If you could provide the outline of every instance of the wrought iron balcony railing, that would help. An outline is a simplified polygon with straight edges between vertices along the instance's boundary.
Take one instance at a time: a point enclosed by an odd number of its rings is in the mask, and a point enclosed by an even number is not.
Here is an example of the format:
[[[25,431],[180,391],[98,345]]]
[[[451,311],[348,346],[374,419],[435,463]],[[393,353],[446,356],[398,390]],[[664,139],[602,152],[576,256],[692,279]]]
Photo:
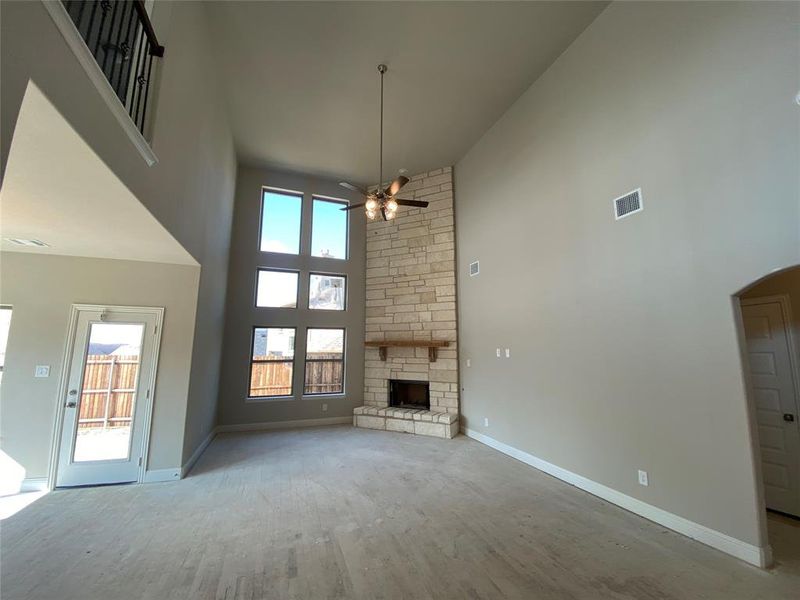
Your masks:
[[[140,133],[145,134],[148,101],[152,92],[155,70],[153,62],[154,57],[164,57],[164,48],[159,43],[142,0],[61,0],[81,36]]]

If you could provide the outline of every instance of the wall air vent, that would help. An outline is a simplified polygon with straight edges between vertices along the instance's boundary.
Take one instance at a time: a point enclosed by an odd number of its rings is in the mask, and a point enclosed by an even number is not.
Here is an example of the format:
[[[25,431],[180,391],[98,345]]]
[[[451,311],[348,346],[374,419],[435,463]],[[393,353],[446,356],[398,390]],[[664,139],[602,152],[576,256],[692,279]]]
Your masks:
[[[613,202],[615,214],[615,219],[618,220],[643,210],[641,188],[639,188],[615,199]]]
[[[49,247],[49,245],[37,239],[10,238],[5,238],[5,240],[13,244],[21,246],[34,247]]]
[[[469,264],[469,274],[471,277],[479,274],[479,261],[475,261]]]

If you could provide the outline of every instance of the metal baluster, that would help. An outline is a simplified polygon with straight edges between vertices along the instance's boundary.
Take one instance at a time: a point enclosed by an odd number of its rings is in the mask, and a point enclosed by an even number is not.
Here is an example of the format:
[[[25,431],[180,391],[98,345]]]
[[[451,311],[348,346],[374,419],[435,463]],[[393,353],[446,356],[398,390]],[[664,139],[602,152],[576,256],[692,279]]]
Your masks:
[[[113,3],[113,8],[109,25],[109,32],[106,40],[102,47],[104,52],[102,68],[103,72],[110,81],[109,75],[106,69],[110,55],[116,59],[118,45],[113,38],[115,33],[114,26],[118,8],[120,4],[118,1]],[[111,65],[112,71],[113,69],[114,63],[112,61]]]
[[[144,103],[142,112],[140,132],[144,134],[146,122],[146,112],[149,94],[149,90],[152,74],[152,70],[153,54],[149,52],[149,58],[148,62],[146,80],[144,94]]]
[[[133,6],[131,2],[126,2],[123,11],[120,24],[119,34],[117,40],[117,59],[112,67],[109,80],[118,97],[124,102],[124,96],[121,92],[121,79],[125,71],[126,64],[129,60],[129,48],[130,30],[133,19]],[[117,73],[117,83],[114,82],[114,66],[118,66]],[[127,8],[127,25],[125,8]]]
[[[100,4],[102,15],[93,53],[94,56],[97,57],[99,52],[101,39],[103,32],[108,11],[111,9],[111,4],[110,0],[101,0],[99,4]]]
[[[144,32],[144,28],[141,28],[139,35],[139,39],[136,48],[136,62],[134,70],[132,72],[132,81],[130,99],[130,104],[128,106],[130,117],[136,122],[135,114],[138,97],[137,94],[137,90],[141,88],[137,85],[139,76],[141,61],[142,63],[142,53],[145,43],[144,41],[146,37]]]
[[[139,123],[139,113],[141,108],[142,90],[144,82],[143,74],[145,69],[145,63],[149,47],[149,43],[143,29],[142,39],[140,46],[140,62],[137,68],[135,81],[136,81],[135,91],[136,97],[133,109],[132,118],[141,131],[141,127]]]

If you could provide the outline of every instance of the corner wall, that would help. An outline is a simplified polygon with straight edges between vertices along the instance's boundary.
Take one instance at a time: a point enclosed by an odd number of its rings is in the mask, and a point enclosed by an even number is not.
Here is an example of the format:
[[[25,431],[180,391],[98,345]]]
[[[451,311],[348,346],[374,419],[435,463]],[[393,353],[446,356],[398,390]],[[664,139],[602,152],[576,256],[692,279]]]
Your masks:
[[[800,180],[800,113],[797,104],[799,49],[797,3],[619,3],[612,4],[456,165],[459,325],[462,365],[462,413],[469,429],[603,486],[756,547],[767,545],[761,528],[748,415],[731,295],[768,272],[797,263],[800,256]],[[645,211],[615,222],[612,199],[641,186]],[[480,276],[467,277],[468,263],[480,259]],[[638,469],[649,471],[649,487],[637,485]],[[511,359],[496,359],[495,347],[511,348]]]

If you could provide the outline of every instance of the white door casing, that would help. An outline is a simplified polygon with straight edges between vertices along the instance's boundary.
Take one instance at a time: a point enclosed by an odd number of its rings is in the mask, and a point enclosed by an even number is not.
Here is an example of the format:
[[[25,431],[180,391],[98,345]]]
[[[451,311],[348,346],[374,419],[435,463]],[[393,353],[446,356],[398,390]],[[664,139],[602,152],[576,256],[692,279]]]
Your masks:
[[[768,508],[790,514],[800,516],[800,431],[798,405],[798,376],[790,327],[790,312],[787,298],[781,297],[742,299],[742,313],[747,349],[747,362],[750,373],[751,391],[755,409],[766,504]]]
[[[61,388],[52,466],[54,471],[53,484],[59,486],[74,486],[142,481],[147,461],[150,425],[163,312],[163,308],[107,307],[74,304]],[[139,361],[132,390],[127,390],[133,401],[130,425],[126,438],[115,437],[112,444],[92,442],[96,453],[98,447],[102,449],[99,456],[86,455],[87,439],[77,437],[79,430],[78,420],[81,409],[81,401],[88,397],[83,388],[89,340],[93,327],[109,330],[127,330],[139,343]],[[109,393],[114,386],[113,382],[108,382]],[[86,425],[81,425],[81,433],[86,433]]]

